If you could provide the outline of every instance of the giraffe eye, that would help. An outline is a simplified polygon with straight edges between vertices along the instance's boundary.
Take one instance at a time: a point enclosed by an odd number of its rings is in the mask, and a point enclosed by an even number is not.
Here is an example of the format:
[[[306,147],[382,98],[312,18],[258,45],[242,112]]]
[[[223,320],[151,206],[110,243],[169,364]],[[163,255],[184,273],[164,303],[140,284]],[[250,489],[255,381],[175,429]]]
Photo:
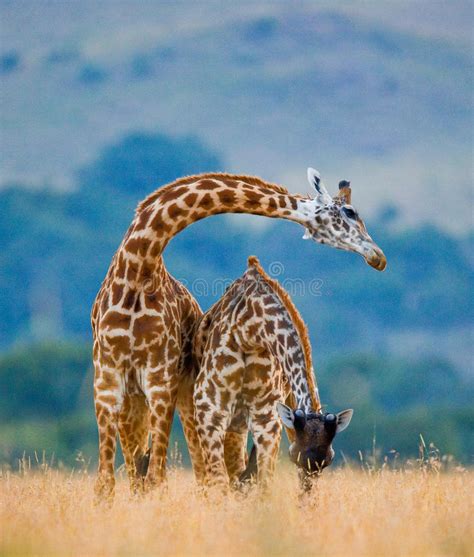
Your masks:
[[[343,206],[342,210],[347,217],[351,219],[356,220],[357,218],[357,214],[352,208],[344,207]]]

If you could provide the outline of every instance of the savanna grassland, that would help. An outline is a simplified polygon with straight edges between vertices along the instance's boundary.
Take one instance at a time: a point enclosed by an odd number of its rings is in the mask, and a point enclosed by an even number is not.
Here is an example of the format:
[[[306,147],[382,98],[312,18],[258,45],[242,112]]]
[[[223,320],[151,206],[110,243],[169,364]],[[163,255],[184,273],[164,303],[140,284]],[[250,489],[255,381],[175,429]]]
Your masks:
[[[1,477],[0,556],[61,555],[107,556],[144,555],[216,555],[261,556],[265,555],[372,556],[404,556],[473,555],[472,498],[474,491],[474,472],[458,468],[446,473],[406,467],[397,471],[385,469],[371,471],[346,467],[325,472],[314,495],[304,500],[298,499],[296,471],[280,464],[271,494],[261,501],[254,492],[246,496],[236,495],[218,502],[207,502],[196,489],[191,472],[181,469],[170,470],[166,488],[141,500],[130,499],[127,483],[123,477],[117,482],[115,503],[109,511],[93,506],[93,473],[69,474],[51,469],[35,472],[18,473],[6,472]]]

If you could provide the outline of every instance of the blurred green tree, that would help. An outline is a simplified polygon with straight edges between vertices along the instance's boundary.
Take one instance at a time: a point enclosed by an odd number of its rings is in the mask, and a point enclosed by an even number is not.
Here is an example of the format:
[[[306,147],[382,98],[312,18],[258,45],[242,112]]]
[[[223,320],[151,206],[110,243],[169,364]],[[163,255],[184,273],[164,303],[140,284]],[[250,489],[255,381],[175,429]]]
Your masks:
[[[87,192],[90,188],[103,190],[107,193],[111,190],[130,196],[137,200],[141,199],[160,186],[183,176],[196,173],[222,170],[222,162],[219,156],[212,152],[194,137],[173,138],[160,133],[134,133],[128,135],[120,142],[104,149],[97,162],[79,172],[79,182],[83,192]]]

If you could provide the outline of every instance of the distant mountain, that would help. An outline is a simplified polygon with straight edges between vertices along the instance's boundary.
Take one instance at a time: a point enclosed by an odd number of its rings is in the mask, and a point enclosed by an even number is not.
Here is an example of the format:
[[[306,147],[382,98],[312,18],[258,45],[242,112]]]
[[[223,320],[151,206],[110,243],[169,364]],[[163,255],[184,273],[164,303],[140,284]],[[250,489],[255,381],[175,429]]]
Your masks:
[[[422,2],[407,8],[413,24],[402,24],[403,12],[390,8],[387,13],[396,13],[394,23],[378,9],[348,9],[342,2],[245,4],[245,10],[219,3],[193,4],[117,2],[64,3],[4,2],[0,4],[3,24],[0,58],[2,133],[0,155],[0,183],[51,184],[60,190],[74,185],[76,171],[95,158],[97,152],[133,130],[163,131],[171,136],[197,135],[227,160],[227,170],[257,174],[304,192],[306,165],[317,166],[332,184],[345,177],[358,186],[357,203],[374,217],[386,206],[397,206],[401,225],[416,226],[430,221],[457,233],[472,227],[472,55],[469,41],[451,39],[454,33],[434,33],[436,22],[443,23],[441,9]],[[452,30],[455,10],[466,5],[458,2],[446,6],[446,29]]]

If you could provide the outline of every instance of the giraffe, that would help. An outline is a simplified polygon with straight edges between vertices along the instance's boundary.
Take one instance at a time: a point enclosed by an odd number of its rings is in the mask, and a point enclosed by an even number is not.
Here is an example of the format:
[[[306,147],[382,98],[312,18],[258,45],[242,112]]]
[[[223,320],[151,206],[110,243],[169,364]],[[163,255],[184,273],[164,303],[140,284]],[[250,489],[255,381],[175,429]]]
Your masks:
[[[284,187],[269,183],[255,177],[218,173],[210,173],[181,178],[154,191],[138,205],[132,222],[112,260],[92,308],[91,319],[93,335],[94,399],[99,438],[99,464],[95,488],[96,500],[112,500],[114,491],[114,466],[117,432],[121,442],[132,491],[148,490],[164,481],[167,448],[174,410],[178,409],[191,456],[199,460],[200,449],[194,426],[191,339],[196,322],[203,312],[187,289],[168,272],[162,258],[163,251],[172,238],[190,224],[206,217],[221,213],[247,213],[294,221],[306,229],[305,237],[324,244],[361,255],[372,268],[382,271],[386,265],[385,256],[369,235],[362,221],[350,204],[350,188],[348,182],[341,182],[338,194],[333,199],[327,192],[316,170],[308,169],[308,178],[315,191],[314,197],[290,194]],[[145,481],[138,473],[148,445],[148,433],[151,437],[150,459]]]
[[[300,478],[309,490],[308,477],[319,473],[332,462],[334,455],[332,443],[336,433],[346,428],[352,417],[352,410],[346,410],[337,414],[323,414],[313,371],[310,342],[305,324],[286,291],[265,273],[255,256],[248,259],[248,268],[242,277],[234,282],[223,296],[203,317],[196,331],[193,343],[194,354],[199,369],[194,392],[196,428],[200,440],[205,468],[205,485],[226,493],[230,483],[236,480],[245,468],[245,452],[247,429],[251,429],[256,455],[258,483],[265,490],[272,475],[280,441],[281,425],[278,414],[291,435],[290,458],[300,469]],[[295,410],[280,402],[284,394],[294,401]],[[229,433],[240,434],[240,438],[230,440],[231,456],[225,453],[230,450],[226,438]]]

